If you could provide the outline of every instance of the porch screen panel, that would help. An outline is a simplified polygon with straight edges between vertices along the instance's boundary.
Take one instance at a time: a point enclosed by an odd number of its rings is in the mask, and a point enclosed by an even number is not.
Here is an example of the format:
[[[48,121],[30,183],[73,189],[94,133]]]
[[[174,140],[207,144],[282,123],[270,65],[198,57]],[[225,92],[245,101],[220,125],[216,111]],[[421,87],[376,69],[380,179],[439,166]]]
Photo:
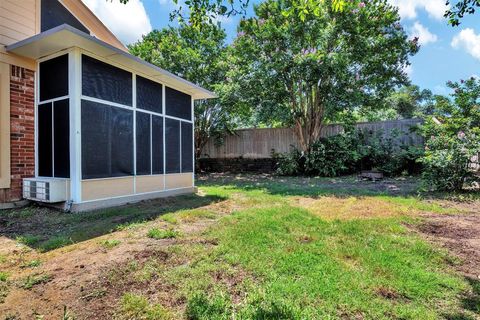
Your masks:
[[[101,178],[127,176],[133,174],[133,111],[123,109],[99,103],[82,100],[81,112],[82,132],[82,173],[83,179]]]
[[[182,147],[181,156],[182,172],[193,172],[193,151],[192,128],[192,123],[182,122],[181,127],[181,140],[182,138],[181,149]]]
[[[164,174],[163,147],[163,117],[152,115],[152,166],[153,174]]]
[[[110,124],[109,122],[112,147],[111,158],[111,176],[116,177],[120,176],[133,175],[133,111],[126,110],[121,108],[111,107],[111,113]]]
[[[54,177],[69,178],[70,176],[70,152],[69,154],[70,146],[69,147],[70,141],[69,137],[70,133],[69,118],[69,99],[58,101],[53,102],[53,125],[54,131],[53,135],[54,147]]]
[[[38,175],[45,177],[52,177],[53,173],[53,161],[52,128],[52,103],[48,103],[44,104],[38,105],[38,129],[37,133],[38,145]]]
[[[189,95],[168,87],[167,86],[165,90],[166,114],[171,116],[183,119],[190,120],[192,119],[191,104],[191,96]]]
[[[139,112],[136,113],[136,175],[151,175],[151,139],[150,135],[151,131],[150,120],[150,114]]]
[[[83,95],[129,106],[132,106],[132,74],[129,72],[113,66],[85,55],[82,55],[82,93]]]
[[[137,93],[136,92],[137,102],[137,108],[147,110],[158,113],[163,113],[162,106],[162,85],[160,84],[137,75],[136,79]]]
[[[165,137],[166,159],[166,173],[180,173],[180,121],[168,118],[165,118]]]
[[[40,101],[43,101],[60,97],[68,95],[68,54],[67,54],[39,63],[39,73],[40,97]]]

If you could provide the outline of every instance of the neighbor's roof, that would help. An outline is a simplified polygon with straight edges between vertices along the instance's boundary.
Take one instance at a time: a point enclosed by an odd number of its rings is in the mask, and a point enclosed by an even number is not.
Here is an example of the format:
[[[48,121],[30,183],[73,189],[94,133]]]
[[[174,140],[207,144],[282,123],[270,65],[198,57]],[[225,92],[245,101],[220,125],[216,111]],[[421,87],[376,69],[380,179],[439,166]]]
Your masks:
[[[77,47],[103,58],[108,62],[109,61],[133,70],[141,74],[146,75],[178,90],[190,94],[195,99],[205,99],[217,97],[214,93],[184,79],[113,46],[66,24],[64,24],[5,47],[7,51],[25,57],[33,59],[38,59],[73,47]]]

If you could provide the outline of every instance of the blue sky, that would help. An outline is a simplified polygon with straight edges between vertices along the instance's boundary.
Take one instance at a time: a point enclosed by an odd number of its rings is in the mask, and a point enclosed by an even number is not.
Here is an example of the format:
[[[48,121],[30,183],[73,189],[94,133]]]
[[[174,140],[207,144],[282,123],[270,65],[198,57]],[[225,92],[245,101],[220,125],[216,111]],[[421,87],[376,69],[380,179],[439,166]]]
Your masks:
[[[402,17],[402,24],[411,36],[419,36],[422,46],[420,52],[411,59],[412,66],[408,70],[412,83],[418,85],[423,89],[429,89],[438,94],[449,94],[445,84],[449,80],[456,81],[473,76],[480,76],[480,12],[475,16],[470,16],[464,19],[462,24],[458,27],[450,27],[442,16],[445,9],[445,0],[388,0],[393,4],[399,7],[399,11]],[[162,28],[168,25],[174,25],[177,23],[169,21],[169,13],[175,6],[171,0],[132,0],[126,5],[119,4],[116,0],[112,2],[103,0],[83,0],[117,36],[123,42],[127,44],[140,39],[142,34],[148,33],[150,30]],[[219,18],[219,20],[227,32],[229,41],[235,37],[237,25],[240,17]],[[254,13],[250,7],[249,14]]]

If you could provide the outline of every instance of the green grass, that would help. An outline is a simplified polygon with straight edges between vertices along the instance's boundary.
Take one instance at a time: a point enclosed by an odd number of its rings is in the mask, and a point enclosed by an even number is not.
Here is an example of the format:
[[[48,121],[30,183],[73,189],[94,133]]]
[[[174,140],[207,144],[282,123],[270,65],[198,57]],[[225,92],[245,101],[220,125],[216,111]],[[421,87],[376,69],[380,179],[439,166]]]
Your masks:
[[[66,236],[60,235],[62,236],[56,236],[49,239],[45,241],[40,243],[39,248],[40,252],[45,252],[60,248],[70,244],[74,243],[72,239]]]
[[[8,280],[9,276],[9,274],[5,272],[0,271],[0,282],[6,282]]]
[[[20,266],[22,268],[35,268],[39,267],[42,263],[40,260],[34,259],[36,260],[32,260],[25,263]]]
[[[425,198],[417,193],[415,179],[398,181],[400,191],[380,190],[377,184],[357,182],[354,176],[338,179],[265,177],[239,175],[208,179],[198,182],[202,195],[188,196],[77,215],[41,215],[34,210],[23,214],[45,220],[45,231],[32,235],[27,227],[18,241],[45,251],[115,231],[127,231],[154,239],[182,238],[178,241],[162,242],[147,248],[134,259],[105,272],[113,291],[123,293],[116,306],[115,319],[356,319],[467,319],[480,317],[480,285],[476,282],[469,282],[453,271],[454,258],[422,238],[410,228],[421,221],[420,213],[458,213],[457,209],[446,208],[431,195]],[[20,283],[27,289],[51,279],[48,275],[33,275]],[[200,221],[213,220],[204,225],[211,226],[201,232],[179,227]],[[97,243],[108,249],[118,246],[119,242],[112,237]],[[176,228],[161,229],[166,223]]]
[[[150,304],[148,300],[143,296],[137,294],[131,293],[127,293],[123,295],[121,301],[120,314],[119,318],[122,319],[161,320],[172,319],[170,313],[162,306],[158,304]]]
[[[28,290],[32,288],[37,285],[46,283],[52,280],[52,276],[48,274],[33,274],[35,275],[30,275],[28,276],[22,281],[21,286],[24,289]]]
[[[325,186],[327,179],[310,179],[307,184],[290,178],[270,181],[209,181],[199,184],[203,194],[232,200],[234,205],[232,214],[223,217],[206,232],[196,236],[202,240],[168,246],[168,260],[153,258],[135,264],[135,268],[120,273],[117,280],[121,282],[126,273],[146,287],[163,285],[171,290],[168,295],[185,302],[185,309],[172,309],[177,318],[198,319],[335,319],[341,318],[384,319],[436,319],[446,317],[474,318],[479,312],[465,307],[461,297],[467,292],[475,292],[475,287],[453,272],[451,265],[454,259],[443,250],[434,247],[405,226],[419,223],[418,213],[427,212],[440,214],[457,212],[412,194],[396,194],[375,190],[362,191],[361,187],[343,186],[337,195],[330,186]],[[296,198],[301,197],[315,201],[326,195],[327,201],[320,202],[324,211],[336,210],[339,202],[355,197],[355,203],[371,205],[382,204],[380,210],[395,210],[396,214],[388,215],[374,210],[365,218],[359,219],[356,212],[350,219],[326,219],[308,208],[297,205]],[[198,214],[204,219],[214,218],[216,213],[210,209],[196,209],[167,214],[162,219],[171,223],[194,222]],[[148,236],[159,233],[163,239],[164,230],[151,229]],[[469,304],[480,301],[476,293]]]
[[[197,221],[201,219],[213,219],[217,216],[210,211],[202,209],[194,209],[192,210],[184,210],[176,212],[169,213],[162,216],[161,215],[161,219],[165,221],[173,224],[177,224],[183,222],[193,222]]]
[[[149,238],[156,239],[170,239],[177,238],[180,234],[179,232],[173,229],[166,229],[166,230],[155,228],[153,228],[148,231],[147,235]]]
[[[38,244],[41,240],[40,236],[32,235],[24,235],[22,236],[18,236],[16,237],[16,241],[22,244],[29,246],[34,246]]]
[[[439,317],[435,304],[454,304],[456,294],[465,288],[465,284],[457,277],[446,272],[445,255],[409,233],[402,225],[403,219],[327,222],[310,215],[308,211],[293,207],[284,206],[273,209],[253,209],[240,212],[222,221],[222,225],[211,232],[211,236],[219,240],[220,245],[217,251],[222,259],[233,265],[237,265],[254,274],[260,281],[251,288],[245,305],[235,311],[246,318],[254,318],[261,314],[271,314],[273,318],[316,319],[343,316],[354,318],[359,315],[372,319],[384,318],[386,314],[399,318],[422,319]],[[385,298],[381,293],[386,290],[394,293],[395,299]],[[202,318],[219,318],[217,307],[213,312]],[[219,297],[213,296],[210,302],[215,305]]]
[[[100,241],[99,244],[106,249],[111,249],[119,245],[121,242],[120,240],[112,239],[108,239],[106,240]]]

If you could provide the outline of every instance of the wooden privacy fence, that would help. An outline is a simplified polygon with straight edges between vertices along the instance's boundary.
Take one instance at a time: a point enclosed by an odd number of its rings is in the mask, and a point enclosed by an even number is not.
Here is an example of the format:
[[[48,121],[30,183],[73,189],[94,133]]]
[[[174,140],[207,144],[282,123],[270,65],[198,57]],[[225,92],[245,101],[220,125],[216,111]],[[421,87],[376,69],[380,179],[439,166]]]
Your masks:
[[[209,141],[202,152],[201,158],[248,158],[252,159],[271,158],[272,152],[279,153],[286,153],[290,151],[292,146],[299,147],[292,128],[267,128],[265,129],[244,129],[238,130],[232,135],[226,136],[223,145],[216,145],[214,140]],[[422,119],[407,119],[401,120],[361,123],[356,124],[356,129],[383,133],[385,135],[389,135],[396,131],[398,135],[395,142],[410,145],[419,145],[423,144],[423,140],[421,136],[411,131],[411,128],[421,123]],[[332,136],[343,132],[343,126],[334,124],[326,126],[322,132],[322,136]]]

